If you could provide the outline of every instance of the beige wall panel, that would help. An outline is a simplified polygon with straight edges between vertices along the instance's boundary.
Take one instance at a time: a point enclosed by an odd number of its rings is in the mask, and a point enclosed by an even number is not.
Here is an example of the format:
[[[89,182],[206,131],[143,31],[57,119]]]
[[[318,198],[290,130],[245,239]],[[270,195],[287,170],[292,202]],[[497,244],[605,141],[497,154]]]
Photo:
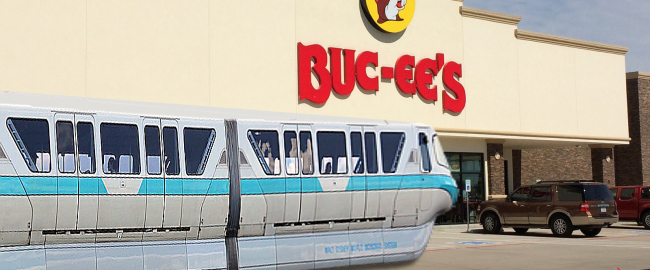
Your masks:
[[[210,53],[211,76],[210,86],[211,96],[210,105],[220,107],[288,112],[295,112],[297,101],[297,47],[295,39],[294,0],[279,0],[277,1],[239,1],[235,4],[227,1],[210,1]]]
[[[209,105],[209,73],[208,0],[190,1],[175,0],[171,1],[145,0],[141,1],[121,0],[110,1],[88,0],[88,97],[199,105]]]
[[[575,49],[566,47],[526,41],[519,41],[519,83],[521,103],[521,131],[544,134],[577,134],[576,79]]]
[[[81,0],[41,1],[23,1],[1,0],[0,5],[0,74],[2,74],[0,81],[0,91],[8,91],[63,95],[80,96],[85,95],[85,59],[86,43],[85,36],[86,14],[86,2]]]
[[[608,54],[584,50],[576,50],[576,66],[581,67],[576,70],[578,129],[579,135],[625,138],[629,136],[628,132],[626,86],[626,79],[622,72],[625,68],[625,56],[620,55]]]
[[[437,53],[445,53],[445,61],[455,61],[463,64],[462,31],[462,19],[458,10],[461,3],[447,0],[418,1],[414,19],[406,30],[399,34],[387,34],[377,31],[366,21],[358,1],[337,0],[333,1],[296,1],[296,42],[301,42],[306,45],[319,44],[326,48],[335,47],[356,50],[358,54],[364,51],[379,52],[379,66],[393,67],[400,56],[408,54],[415,56],[416,62],[423,58],[435,58]],[[397,88],[394,80],[380,81],[379,91],[374,93],[355,89],[349,97],[343,97],[332,94],[325,105],[315,105],[309,102],[299,102],[298,113],[359,117],[366,118],[396,120],[426,123],[435,126],[464,127],[464,113],[457,116],[442,113],[442,91],[441,75],[437,79],[439,101],[435,103],[426,102],[419,97],[402,94]],[[369,69],[369,77],[380,74],[380,67],[375,70]],[[298,91],[296,86],[291,96],[297,100]]]
[[[519,85],[518,42],[514,35],[515,25],[499,24],[487,21],[470,18],[464,18],[465,63],[463,67],[464,83],[467,94],[467,106],[464,112],[468,129],[480,130],[519,131],[521,127],[520,108]]]

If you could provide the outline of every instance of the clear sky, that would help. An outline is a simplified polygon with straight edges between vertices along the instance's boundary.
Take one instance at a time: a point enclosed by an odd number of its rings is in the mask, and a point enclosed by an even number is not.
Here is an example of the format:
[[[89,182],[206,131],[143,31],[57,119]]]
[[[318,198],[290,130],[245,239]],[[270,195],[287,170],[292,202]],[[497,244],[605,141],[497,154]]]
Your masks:
[[[514,15],[522,16],[522,20],[519,25],[520,29],[573,38],[603,43],[628,47],[629,51],[626,56],[626,66],[627,72],[639,71],[644,72],[650,72],[650,0],[464,0],[464,6],[499,12]]]

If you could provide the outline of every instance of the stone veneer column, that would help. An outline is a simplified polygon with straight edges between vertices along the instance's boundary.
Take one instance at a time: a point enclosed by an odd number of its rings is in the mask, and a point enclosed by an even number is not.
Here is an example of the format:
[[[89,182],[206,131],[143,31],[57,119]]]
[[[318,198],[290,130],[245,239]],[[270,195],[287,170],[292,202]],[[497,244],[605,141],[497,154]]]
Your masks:
[[[521,173],[522,165],[522,150],[518,150],[514,149],[512,151],[512,156],[513,180],[513,184],[512,189],[513,191],[522,185]]]
[[[505,163],[503,157],[503,144],[506,140],[486,140],[487,144],[488,168],[487,167],[488,177],[489,195],[506,195],[505,186]]]
[[[628,127],[631,140],[629,145],[621,145],[615,146],[615,168],[616,184],[620,186],[627,185],[650,185],[650,73],[632,72],[634,73],[627,73],[627,92],[628,114]]]
[[[591,148],[592,176],[594,181],[604,183],[611,187],[616,186],[615,175],[615,166],[613,146],[592,145]]]

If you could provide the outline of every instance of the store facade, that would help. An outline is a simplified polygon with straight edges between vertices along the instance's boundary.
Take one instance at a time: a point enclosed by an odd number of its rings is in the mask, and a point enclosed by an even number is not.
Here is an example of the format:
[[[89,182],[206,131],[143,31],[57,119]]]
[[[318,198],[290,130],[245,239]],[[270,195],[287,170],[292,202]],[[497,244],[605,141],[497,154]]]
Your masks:
[[[613,182],[608,172],[613,146],[629,144],[625,67],[626,48],[525,31],[518,28],[520,17],[464,7],[462,0],[366,1],[335,0],[325,1],[247,1],[228,4],[224,1],[128,1],[68,0],[48,3],[15,2],[0,9],[0,32],[4,40],[0,45],[0,91],[7,91],[233,108],[416,122],[432,125],[438,132],[457,181],[471,180],[474,188],[469,203],[475,205],[488,198],[502,196],[517,186],[533,179],[522,179],[522,150],[582,147],[592,152],[593,177]],[[379,6],[379,2],[400,3],[401,7]],[[458,221],[459,212],[447,218],[449,222]]]

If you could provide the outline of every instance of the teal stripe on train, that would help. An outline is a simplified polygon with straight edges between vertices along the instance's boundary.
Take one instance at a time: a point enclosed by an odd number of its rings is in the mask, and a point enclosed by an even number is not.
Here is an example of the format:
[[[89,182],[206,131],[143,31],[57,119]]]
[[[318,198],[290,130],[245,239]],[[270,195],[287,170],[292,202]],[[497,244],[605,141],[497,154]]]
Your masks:
[[[109,195],[101,178],[92,177],[88,178],[84,177],[79,180],[74,177],[21,177],[0,177],[0,195],[77,195]],[[458,195],[458,189],[453,179],[445,175],[391,175],[385,176],[351,177],[345,190],[349,191],[415,189],[432,189],[441,188],[447,190],[455,201]],[[147,178],[143,180],[137,195],[224,195],[229,194],[229,181],[225,179],[175,179]],[[275,178],[241,179],[241,195],[281,194],[286,193],[313,193],[324,192],[318,178],[314,177],[304,178]]]

